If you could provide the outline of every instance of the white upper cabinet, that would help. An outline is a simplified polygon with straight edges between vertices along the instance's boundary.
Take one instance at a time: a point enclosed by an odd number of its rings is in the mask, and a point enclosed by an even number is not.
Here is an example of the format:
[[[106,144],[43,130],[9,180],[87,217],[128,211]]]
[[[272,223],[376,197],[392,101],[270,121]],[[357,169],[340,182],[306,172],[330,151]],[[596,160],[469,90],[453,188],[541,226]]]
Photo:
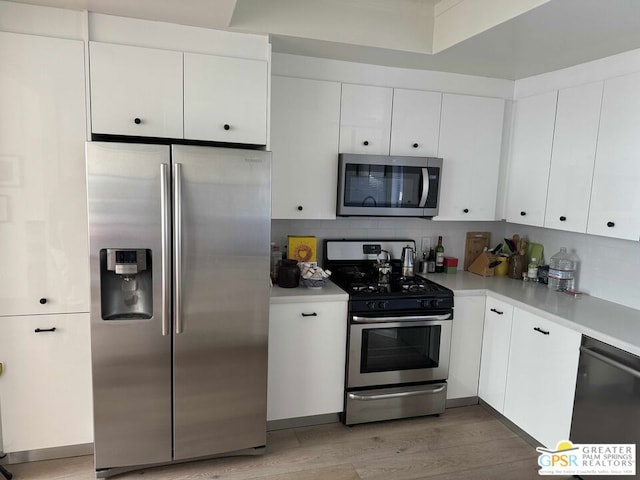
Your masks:
[[[440,116],[442,97],[440,92],[399,89],[393,89],[393,100],[391,128],[390,155],[407,156],[434,157],[438,151],[438,139],[440,127]]]
[[[348,153],[382,155],[389,155],[393,88],[346,84],[342,84],[342,93],[340,125],[340,138],[339,149],[340,153]]]
[[[272,219],[336,219],[336,202],[340,103],[340,83],[274,76],[272,80],[271,99],[271,148],[273,157],[272,170]]]
[[[516,103],[513,127],[512,144],[506,213],[506,220],[513,223],[537,226],[543,226],[544,221],[555,120],[557,97],[557,91],[547,93],[519,99]]]
[[[600,124],[588,223],[587,233],[638,241],[640,234],[640,74],[634,74],[605,80]]]
[[[188,139],[216,141],[221,142],[265,145],[267,137],[267,100],[268,74],[267,61],[184,53],[184,137]]]
[[[0,245],[3,252],[0,268],[0,315],[22,315],[89,311],[89,279],[84,144],[86,136],[84,50],[82,41],[0,33],[0,159]]]
[[[443,157],[443,167],[439,209],[437,220],[495,220],[496,196],[497,195],[504,112],[504,99],[448,94],[443,94],[438,157]]]
[[[92,133],[158,137],[183,138],[183,52],[171,51],[94,42],[90,42],[91,111]]]
[[[586,232],[600,115],[603,87],[603,81],[565,89],[559,91],[553,143],[553,148],[549,180],[544,227],[582,233]]]

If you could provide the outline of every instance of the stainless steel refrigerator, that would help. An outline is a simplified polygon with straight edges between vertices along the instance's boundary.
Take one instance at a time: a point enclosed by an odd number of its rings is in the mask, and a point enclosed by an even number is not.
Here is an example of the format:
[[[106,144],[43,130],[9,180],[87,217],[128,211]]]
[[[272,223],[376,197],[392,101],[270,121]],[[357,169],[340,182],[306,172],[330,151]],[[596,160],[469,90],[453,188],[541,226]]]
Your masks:
[[[94,398],[95,466],[99,478],[138,466],[159,464],[243,451],[249,453],[262,450],[266,442],[266,405],[270,222],[270,153],[262,151],[177,145],[156,145],[88,142],[86,146],[90,238],[92,363]]]

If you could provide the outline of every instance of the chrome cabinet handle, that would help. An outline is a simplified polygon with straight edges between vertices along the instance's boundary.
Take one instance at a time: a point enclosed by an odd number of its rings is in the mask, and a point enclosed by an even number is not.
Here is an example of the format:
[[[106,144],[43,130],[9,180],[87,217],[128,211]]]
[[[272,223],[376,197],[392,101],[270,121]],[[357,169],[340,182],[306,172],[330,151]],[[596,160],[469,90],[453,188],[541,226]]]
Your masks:
[[[170,190],[169,169],[169,165],[164,163],[160,165],[161,189],[161,223],[162,245],[161,257],[162,265],[162,336],[169,335],[170,296],[171,281],[170,276],[170,260],[171,256],[170,251],[170,245],[171,241],[170,234],[170,221],[171,211],[169,191]]]
[[[498,310],[494,308],[491,308],[490,311],[495,313],[499,315],[503,315],[504,312]]]
[[[378,400],[400,398],[421,395],[427,395],[439,393],[445,389],[444,385],[418,390],[414,390],[406,392],[391,393],[385,394],[365,394],[349,393],[348,396],[350,399],[364,401]]]
[[[181,297],[182,283],[181,267],[182,243],[182,226],[181,203],[181,164],[175,162],[174,167],[173,185],[174,203],[174,237],[173,241],[174,253],[174,311],[175,333],[180,335],[183,331],[181,312],[181,305],[182,301]]]

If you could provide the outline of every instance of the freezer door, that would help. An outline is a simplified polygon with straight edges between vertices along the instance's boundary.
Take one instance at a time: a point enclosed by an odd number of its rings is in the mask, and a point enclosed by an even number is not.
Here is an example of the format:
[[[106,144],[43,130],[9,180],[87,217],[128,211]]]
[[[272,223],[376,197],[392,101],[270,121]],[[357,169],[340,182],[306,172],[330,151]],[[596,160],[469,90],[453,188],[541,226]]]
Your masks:
[[[170,218],[170,151],[168,146],[90,142],[86,144],[90,238],[91,324],[96,469],[167,462],[172,459],[171,410],[171,368],[170,297],[162,294],[163,280],[170,294],[170,235],[166,235]],[[106,249],[149,249],[145,267],[151,274],[145,286],[141,278],[138,287],[146,289],[144,298],[152,298],[151,308],[145,308],[145,314],[129,319],[121,312],[133,303],[131,295],[122,302],[132,284],[128,279],[123,281],[114,273],[101,277],[101,250],[105,255]],[[101,283],[113,289],[118,301],[101,302]],[[102,319],[112,314],[103,311],[103,307],[119,312],[114,319]]]
[[[174,458],[184,459],[266,445],[266,404],[270,221],[270,152],[184,146],[172,146],[174,192],[174,268],[175,272],[174,351]]]

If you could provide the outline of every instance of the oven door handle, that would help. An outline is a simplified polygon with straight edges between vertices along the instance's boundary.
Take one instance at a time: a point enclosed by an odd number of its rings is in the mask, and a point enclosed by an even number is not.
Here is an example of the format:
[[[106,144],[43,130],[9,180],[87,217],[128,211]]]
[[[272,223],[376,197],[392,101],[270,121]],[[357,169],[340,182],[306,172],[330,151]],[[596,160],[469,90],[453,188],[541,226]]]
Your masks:
[[[446,387],[446,385],[438,385],[438,386],[402,392],[382,394],[366,393],[349,393],[348,398],[353,400],[366,401],[400,398],[420,395],[435,394],[442,392]]]
[[[362,323],[366,324],[371,323],[405,322],[409,322],[431,320],[449,320],[452,318],[452,314],[448,313],[446,314],[438,315],[416,316],[405,316],[383,317],[369,317],[353,316],[351,320],[355,323]]]

